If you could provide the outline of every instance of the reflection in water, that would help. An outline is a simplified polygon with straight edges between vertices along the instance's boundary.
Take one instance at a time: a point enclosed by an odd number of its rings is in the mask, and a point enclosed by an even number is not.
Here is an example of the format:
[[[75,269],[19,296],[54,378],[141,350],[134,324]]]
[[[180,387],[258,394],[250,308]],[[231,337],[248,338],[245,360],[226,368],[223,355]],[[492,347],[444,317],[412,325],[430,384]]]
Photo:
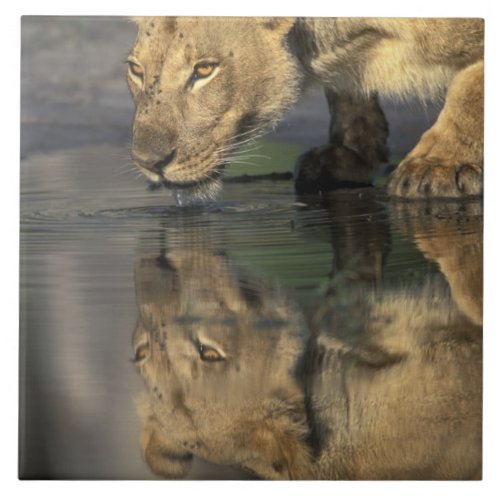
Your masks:
[[[313,306],[306,307],[279,286],[248,274],[211,241],[209,229],[182,231],[154,255],[140,254],[135,265],[136,289],[139,317],[133,340],[136,365],[147,386],[139,405],[143,420],[141,443],[144,458],[155,473],[172,479],[187,475],[194,455],[215,463],[234,465],[265,479],[464,479],[481,477],[482,265],[482,236],[478,222],[479,205],[440,204],[396,203],[389,207],[393,227],[416,245],[425,256],[439,266],[441,274],[410,284],[384,279],[383,265],[391,241],[386,215],[378,220],[370,197],[359,204],[344,203],[339,192],[325,208],[329,216],[334,260],[330,284]],[[297,213],[303,231],[310,231],[307,209]],[[371,213],[365,225],[353,223]]]

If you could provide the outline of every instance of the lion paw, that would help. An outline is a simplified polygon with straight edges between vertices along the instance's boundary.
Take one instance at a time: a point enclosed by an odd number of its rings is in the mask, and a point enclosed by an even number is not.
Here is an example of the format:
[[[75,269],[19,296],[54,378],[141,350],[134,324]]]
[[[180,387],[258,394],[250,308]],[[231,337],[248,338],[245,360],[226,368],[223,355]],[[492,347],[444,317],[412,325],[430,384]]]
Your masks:
[[[354,151],[341,145],[328,144],[310,150],[300,156],[296,162],[294,176],[296,194],[313,194],[331,191],[338,188],[347,187],[363,187],[371,185],[374,169]]]
[[[460,163],[450,163],[442,162],[438,159],[423,157],[413,157],[405,160],[398,166],[391,176],[388,186],[388,191],[391,195],[409,198],[438,197],[456,197],[476,195],[482,195],[482,167],[474,164]]]

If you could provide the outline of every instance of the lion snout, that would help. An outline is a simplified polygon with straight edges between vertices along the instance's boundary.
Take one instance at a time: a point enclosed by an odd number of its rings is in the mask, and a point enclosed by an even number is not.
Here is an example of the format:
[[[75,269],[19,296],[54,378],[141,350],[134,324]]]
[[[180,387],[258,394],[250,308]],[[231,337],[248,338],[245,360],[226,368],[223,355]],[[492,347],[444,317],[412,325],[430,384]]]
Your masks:
[[[146,152],[134,150],[132,152],[132,158],[139,166],[163,178],[164,170],[175,158],[177,154],[177,149],[174,148],[167,152],[160,154],[153,152]]]

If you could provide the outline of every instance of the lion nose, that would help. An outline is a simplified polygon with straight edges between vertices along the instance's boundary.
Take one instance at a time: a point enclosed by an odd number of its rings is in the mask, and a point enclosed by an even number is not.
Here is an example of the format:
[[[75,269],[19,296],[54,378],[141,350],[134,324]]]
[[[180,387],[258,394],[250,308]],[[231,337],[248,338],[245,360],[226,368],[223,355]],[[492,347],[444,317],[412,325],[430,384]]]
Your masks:
[[[161,176],[164,170],[174,159],[176,155],[176,149],[174,148],[167,154],[162,156],[153,153],[149,154],[145,154],[140,152],[134,151],[132,153],[132,159],[142,167],[148,170]]]

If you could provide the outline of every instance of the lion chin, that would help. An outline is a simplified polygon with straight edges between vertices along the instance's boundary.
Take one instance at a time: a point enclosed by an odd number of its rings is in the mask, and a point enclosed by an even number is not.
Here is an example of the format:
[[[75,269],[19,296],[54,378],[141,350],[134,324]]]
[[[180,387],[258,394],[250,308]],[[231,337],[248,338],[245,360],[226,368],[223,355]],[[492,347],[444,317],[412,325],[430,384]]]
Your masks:
[[[223,187],[221,173],[217,173],[195,181],[178,182],[174,182],[167,179],[156,176],[147,176],[148,190],[153,191],[163,188],[167,189],[171,194],[177,206],[192,206],[205,204],[216,200]]]
[[[163,186],[171,192],[177,206],[191,206],[203,204],[211,201],[215,201],[222,188],[222,180],[220,176],[217,176],[198,181],[183,184],[179,183],[173,183],[167,180],[159,183],[158,187]]]

